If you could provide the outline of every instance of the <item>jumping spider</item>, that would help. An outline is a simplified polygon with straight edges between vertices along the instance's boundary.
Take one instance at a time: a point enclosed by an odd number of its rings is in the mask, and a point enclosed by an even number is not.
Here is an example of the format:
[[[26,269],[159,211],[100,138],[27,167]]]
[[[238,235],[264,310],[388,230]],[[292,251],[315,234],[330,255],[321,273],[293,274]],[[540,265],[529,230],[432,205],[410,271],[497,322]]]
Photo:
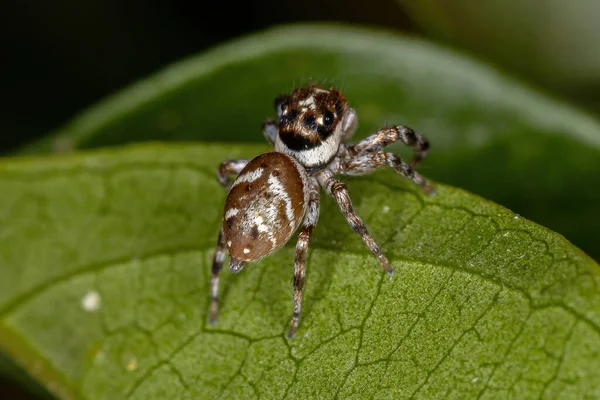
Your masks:
[[[434,190],[414,169],[427,153],[429,145],[426,139],[405,126],[392,126],[383,128],[351,147],[345,143],[355,132],[357,125],[357,115],[340,92],[334,89],[327,90],[317,85],[295,89],[290,95],[280,96],[274,101],[279,121],[267,120],[264,124],[263,131],[266,138],[274,147],[275,151],[262,154],[251,160],[228,160],[221,163],[217,174],[221,185],[230,189],[225,204],[224,215],[212,266],[210,319],[213,323],[217,319],[219,275],[227,248],[231,257],[229,268],[232,273],[240,272],[246,263],[258,260],[272,253],[284,245],[303,221],[296,247],[294,270],[294,302],[289,337],[294,336],[299,324],[302,302],[302,291],[305,279],[307,247],[319,217],[320,186],[335,199],[352,229],[359,234],[368,248],[377,258],[386,272],[393,273],[392,267],[368,231],[364,223],[354,210],[346,185],[334,177],[338,174],[357,175],[369,173],[381,167],[389,166],[402,176],[410,179],[431,194]],[[385,152],[384,147],[399,140],[415,150],[412,166],[400,159],[396,154]],[[233,174],[239,174],[232,184],[229,176]]]

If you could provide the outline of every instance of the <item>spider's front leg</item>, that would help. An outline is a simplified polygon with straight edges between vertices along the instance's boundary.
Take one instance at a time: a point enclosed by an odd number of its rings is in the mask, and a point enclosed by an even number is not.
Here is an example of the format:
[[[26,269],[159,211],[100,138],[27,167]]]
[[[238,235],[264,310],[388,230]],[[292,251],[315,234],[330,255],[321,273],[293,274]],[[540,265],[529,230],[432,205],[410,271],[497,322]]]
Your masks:
[[[217,177],[219,182],[224,188],[229,189],[229,188],[233,182],[230,178],[231,175],[236,175],[240,173],[247,164],[248,164],[249,160],[245,159],[239,159],[235,160],[226,160],[221,163],[217,171]]]
[[[383,148],[399,140],[404,144],[414,149],[415,153],[411,163],[413,167],[418,166],[421,161],[426,155],[429,148],[429,142],[423,137],[410,128],[405,126],[392,126],[381,129],[348,149],[351,154],[355,155],[367,152],[382,151]]]
[[[360,236],[371,252],[375,255],[386,272],[392,274],[393,270],[388,260],[384,255],[382,251],[368,231],[366,225],[353,208],[352,202],[347,189],[346,184],[334,178],[333,174],[330,170],[325,170],[319,174],[317,178],[322,187],[336,200],[341,211],[352,229]]]
[[[388,166],[392,168],[399,174],[406,178],[410,179],[415,183],[423,187],[426,192],[430,194],[434,193],[434,188],[419,174],[415,170],[411,165],[403,161],[400,157],[395,154],[382,151],[369,152],[365,152],[352,155],[340,162],[340,172],[347,175],[361,175],[369,173],[381,167]]]
[[[320,200],[318,183],[313,179],[311,179],[311,189],[308,206],[303,225],[299,234],[296,249],[294,268],[294,305],[292,318],[288,335],[290,338],[294,336],[299,324],[302,305],[303,289],[305,278],[306,262],[306,258],[308,246],[310,240],[314,229],[317,223],[319,215],[319,206]]]

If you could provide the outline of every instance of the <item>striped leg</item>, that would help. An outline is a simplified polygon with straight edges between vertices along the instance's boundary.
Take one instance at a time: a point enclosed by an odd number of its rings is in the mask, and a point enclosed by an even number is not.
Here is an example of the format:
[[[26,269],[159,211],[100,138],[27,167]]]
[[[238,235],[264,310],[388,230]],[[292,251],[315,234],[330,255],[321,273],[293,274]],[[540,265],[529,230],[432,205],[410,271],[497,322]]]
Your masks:
[[[225,256],[225,251],[223,231],[221,229],[219,233],[217,244],[213,259],[211,278],[211,303],[209,313],[209,321],[212,323],[216,322],[218,315],[218,305],[219,273],[222,268],[222,266]]]
[[[333,174],[330,171],[326,170],[318,175],[319,182],[330,195],[334,197],[339,206],[341,211],[347,220],[352,229],[360,236],[371,252],[375,255],[386,272],[392,274],[393,270],[388,260],[384,255],[380,248],[369,233],[365,224],[358,214],[354,211],[350,197],[347,188],[346,184],[334,178]]]
[[[381,167],[391,167],[399,174],[404,177],[423,187],[426,192],[430,194],[434,194],[434,188],[419,174],[415,170],[411,165],[403,161],[400,157],[395,154],[382,151],[376,151],[374,152],[366,152],[355,155],[341,162],[340,167],[340,172],[347,175],[360,175],[369,173]]]
[[[411,128],[404,126],[392,126],[381,129],[350,148],[351,154],[359,154],[368,151],[372,151],[383,150],[383,148],[399,140],[404,144],[414,149],[415,153],[411,164],[415,168],[426,155],[429,148],[429,142],[423,137],[415,132]]]
[[[305,280],[306,262],[307,249],[314,229],[317,223],[319,215],[319,204],[320,200],[318,183],[313,180],[311,193],[306,216],[305,216],[303,225],[299,234],[296,249],[294,269],[294,302],[293,313],[290,328],[288,335],[290,338],[294,336],[299,324],[302,305],[303,289]]]
[[[235,174],[239,174],[247,164],[248,164],[249,160],[243,159],[239,159],[235,160],[227,160],[220,163],[217,173],[217,177],[219,182],[224,188],[229,189],[232,182],[229,176]]]

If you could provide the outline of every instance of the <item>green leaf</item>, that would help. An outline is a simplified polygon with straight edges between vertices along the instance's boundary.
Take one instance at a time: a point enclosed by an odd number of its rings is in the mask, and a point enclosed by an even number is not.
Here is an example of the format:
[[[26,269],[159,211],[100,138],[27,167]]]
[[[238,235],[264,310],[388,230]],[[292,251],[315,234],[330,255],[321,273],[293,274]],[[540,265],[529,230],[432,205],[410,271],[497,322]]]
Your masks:
[[[254,156],[263,146],[199,145],[145,145],[34,160],[3,160],[0,166],[0,342],[3,349],[59,398],[84,399],[309,398],[410,398],[596,398],[600,396],[600,267],[562,237],[492,203],[453,187],[436,184],[439,193],[429,197],[409,182],[388,171],[347,180],[353,202],[398,272],[389,278],[344,220],[334,202],[325,196],[310,253],[302,323],[295,340],[286,338],[292,303],[293,243],[236,275],[223,271],[221,314],[217,325],[207,325],[210,264],[226,194],[215,181],[214,167],[224,158]]]
[[[137,84],[85,113],[54,135],[27,150],[33,152],[70,148],[86,148],[149,140],[263,142],[260,126],[265,117],[274,117],[273,98],[300,84],[315,80],[340,87],[361,118],[357,139],[366,136],[387,123],[408,125],[425,134],[432,142],[432,150],[422,169],[425,174],[442,182],[460,187],[488,198],[564,235],[595,258],[600,260],[600,248],[597,244],[600,218],[590,218],[600,214],[600,123],[567,105],[537,93],[485,66],[466,57],[422,41],[382,33],[338,27],[300,26],[275,29],[236,41],[170,67],[156,75]]]

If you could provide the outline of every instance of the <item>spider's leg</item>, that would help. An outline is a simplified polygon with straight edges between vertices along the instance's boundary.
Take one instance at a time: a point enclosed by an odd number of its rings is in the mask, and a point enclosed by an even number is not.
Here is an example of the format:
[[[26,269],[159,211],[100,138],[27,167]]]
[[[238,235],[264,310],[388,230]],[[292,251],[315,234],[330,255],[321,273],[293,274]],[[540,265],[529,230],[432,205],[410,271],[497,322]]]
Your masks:
[[[217,173],[217,177],[219,182],[224,188],[228,189],[232,183],[230,179],[230,175],[239,174],[247,164],[250,160],[242,159],[235,160],[226,160],[221,163],[218,169]]]
[[[223,231],[222,228],[219,232],[217,244],[214,255],[213,260],[211,278],[211,303],[209,313],[209,319],[211,323],[216,322],[218,315],[218,300],[219,278],[219,273],[222,268],[222,266],[225,256],[225,247]]]
[[[319,202],[320,204],[319,188],[317,182],[311,179],[311,191],[307,211],[302,228],[299,234],[296,249],[294,268],[294,305],[292,318],[288,335],[290,338],[294,336],[299,324],[302,305],[303,289],[305,279],[306,261],[306,256],[309,242],[319,217]]]
[[[278,127],[276,121],[272,119],[268,119],[263,122],[263,133],[265,137],[269,142],[272,145],[274,145],[278,132]]]
[[[379,168],[388,166],[394,169],[397,173],[423,187],[427,193],[432,194],[434,191],[433,187],[419,174],[415,170],[411,165],[403,161],[400,157],[395,154],[382,151],[376,151],[374,152],[365,152],[354,155],[344,160],[340,164],[340,173],[348,175],[360,175],[369,173]]]
[[[377,258],[385,271],[391,274],[393,270],[388,260],[384,255],[380,248],[369,233],[365,224],[358,214],[354,211],[350,197],[347,188],[346,184],[334,178],[333,174],[329,170],[325,170],[318,175],[319,182],[330,195],[336,200],[341,211],[351,227],[356,233],[360,235],[363,241],[369,249]]]
[[[220,229],[216,248],[214,253],[211,277],[211,304],[209,314],[210,322],[216,322],[218,311],[218,299],[219,275],[225,256],[224,238],[222,229]],[[239,174],[250,160],[240,159],[237,160],[227,160],[222,162],[219,167],[217,173],[218,181],[223,187],[228,189],[232,183],[229,177],[234,174]]]
[[[356,155],[364,152],[381,151],[385,147],[399,140],[404,144],[414,149],[415,153],[411,164],[415,168],[426,155],[429,148],[429,142],[422,136],[415,132],[411,128],[404,126],[391,126],[383,128],[349,148],[350,153]]]

